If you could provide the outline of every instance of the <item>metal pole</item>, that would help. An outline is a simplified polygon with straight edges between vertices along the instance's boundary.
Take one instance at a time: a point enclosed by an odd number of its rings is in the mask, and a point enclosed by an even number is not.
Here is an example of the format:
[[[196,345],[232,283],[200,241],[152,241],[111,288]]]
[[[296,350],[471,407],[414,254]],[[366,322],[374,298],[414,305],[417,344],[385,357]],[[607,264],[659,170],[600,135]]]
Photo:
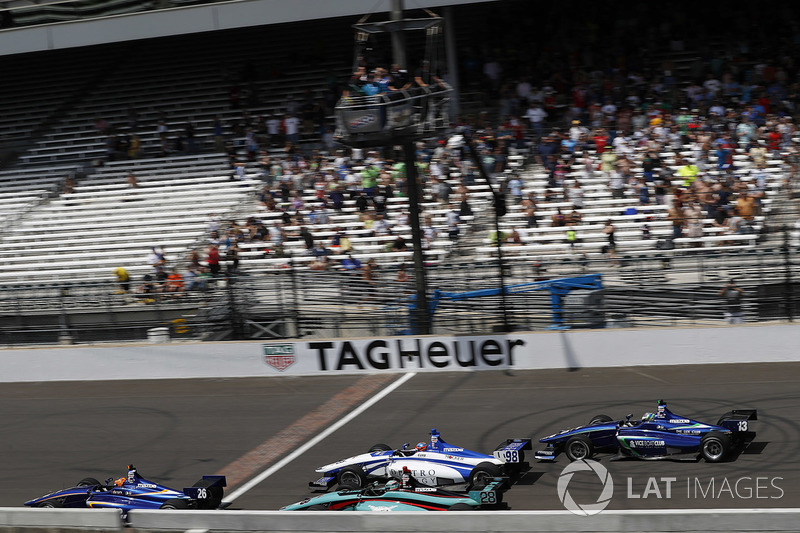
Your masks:
[[[406,141],[403,146],[404,150],[406,177],[409,201],[409,219],[411,227],[414,270],[414,278],[416,293],[416,302],[412,318],[412,329],[415,334],[429,334],[431,330],[431,320],[428,303],[427,292],[427,284],[422,245],[422,235],[419,217],[420,213],[419,202],[420,190],[416,165],[416,155],[414,143],[410,141]]]
[[[300,339],[303,336],[301,328],[301,320],[299,308],[298,289],[296,279],[295,264],[294,266],[292,255],[289,258],[289,271],[291,287],[291,291],[293,296],[293,300],[292,304],[293,310],[292,315],[294,316],[295,336]]]
[[[784,225],[783,227],[784,239],[783,247],[785,275],[785,282],[786,288],[784,292],[784,298],[787,316],[789,322],[793,322],[793,307],[794,303],[792,279],[791,274],[790,241],[788,226]]]
[[[392,31],[391,35],[393,54],[393,62],[408,70],[409,72],[413,72],[406,63],[406,55],[404,34],[401,29],[397,31]],[[392,0],[391,15],[391,20],[402,20],[404,8],[403,0]]]
[[[458,70],[457,51],[457,47],[455,39],[455,30],[453,20],[452,7],[444,7],[445,21],[445,34],[447,65],[447,79],[453,90],[450,102],[450,112],[451,122],[456,123],[456,117],[460,114],[460,93],[458,79],[459,74]]]
[[[507,301],[506,296],[505,269],[501,238],[500,225],[500,216],[497,203],[502,200],[502,196],[494,188],[489,177],[486,173],[473,142],[471,138],[465,136],[464,139],[467,145],[473,160],[478,169],[481,176],[489,187],[495,201],[494,219],[494,223],[496,235],[499,269],[499,285],[501,301],[501,308],[503,327],[504,332],[511,332],[508,316]]]

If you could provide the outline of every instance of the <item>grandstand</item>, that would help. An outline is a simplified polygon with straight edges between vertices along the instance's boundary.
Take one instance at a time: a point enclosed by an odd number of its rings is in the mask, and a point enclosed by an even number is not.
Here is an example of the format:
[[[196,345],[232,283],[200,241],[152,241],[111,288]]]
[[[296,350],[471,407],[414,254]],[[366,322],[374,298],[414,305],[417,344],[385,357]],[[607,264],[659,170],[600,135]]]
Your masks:
[[[412,250],[391,247],[398,235],[410,242],[407,197],[403,195],[402,172],[387,166],[378,169],[393,189],[383,214],[392,227],[388,233],[373,230],[375,208],[359,208],[356,192],[375,161],[398,160],[392,149],[373,156],[345,151],[325,136],[333,124],[332,105],[350,74],[352,16],[1,57],[4,78],[0,84],[0,217],[4,229],[0,243],[0,310],[13,320],[4,332],[7,343],[24,342],[25,332],[40,332],[39,340],[139,338],[153,325],[191,324],[190,337],[372,334],[405,331],[406,289],[395,280],[398,269],[411,261]],[[421,207],[431,237],[424,253],[432,288],[467,290],[497,285],[497,266],[508,268],[510,283],[596,272],[604,274],[606,316],[627,324],[664,325],[686,320],[720,322],[718,284],[733,276],[764,300],[748,302],[748,319],[763,320],[793,315],[792,277],[797,275],[796,243],[789,249],[779,228],[796,224],[794,140],[766,153],[762,169],[742,146],[734,149],[735,180],[748,189],[763,188],[765,196],[748,232],[734,233],[710,217],[700,220],[701,233],[672,239],[672,192],[665,203],[642,203],[633,188],[616,198],[608,186],[608,175],[585,162],[599,158],[598,147],[589,142],[561,161],[566,165],[564,182],[580,181],[584,194],[580,222],[567,228],[550,222],[559,210],[573,211],[572,199],[547,197],[553,189],[551,172],[537,159],[539,139],[531,129],[504,151],[505,166],[494,174],[495,185],[506,189],[513,176],[523,180],[522,196],[536,195],[538,224],[530,228],[522,205],[511,202],[499,225],[504,233],[516,231],[520,241],[503,243],[504,265],[498,265],[497,236],[491,232],[492,196],[489,186],[473,176],[457,138],[471,129],[488,138],[486,124],[502,130],[504,94],[481,89],[491,81],[464,73],[460,91],[463,116],[451,131],[420,146],[420,154],[436,159],[453,206],[444,201],[426,166]],[[244,228],[250,219],[282,230],[281,242],[240,236],[238,269],[205,285],[206,290],[170,297],[147,298],[135,292],[153,267],[145,261],[152,246],[164,247],[170,269],[187,272],[189,252],[207,248],[211,225],[227,232],[229,220]],[[352,243],[352,257],[364,263],[373,258],[379,270],[379,296],[365,303],[363,279],[341,269],[346,254],[329,253],[327,272],[319,272],[300,232],[308,227],[315,242],[327,245],[342,231]],[[499,322],[496,297],[449,307],[437,316],[437,331],[465,333],[495,328]],[[513,297],[509,303],[517,328],[541,328],[550,323],[546,294]],[[283,117],[292,106],[302,115],[306,103],[313,107],[305,118],[314,124],[292,145],[268,133],[268,118]],[[452,7],[460,52],[466,53],[468,36],[484,33],[485,4]],[[685,139],[681,146],[663,144],[659,155],[672,190],[684,187],[677,156],[696,158],[696,142]],[[316,211],[332,183],[343,185],[346,194],[339,209],[330,207],[320,223]],[[119,295],[113,271],[123,266],[133,278],[134,290]],[[702,161],[709,180],[723,179],[712,149]],[[616,258],[602,250],[609,240],[603,229],[608,219],[616,226]],[[681,64],[688,52],[665,50],[649,60]],[[641,143],[630,152],[633,176],[642,176],[641,157],[648,145]],[[563,103],[547,127],[568,135]],[[460,213],[458,240],[448,236],[462,197],[472,211]],[[689,84],[689,66],[675,68],[681,85]],[[275,207],[260,202],[265,187],[275,195]],[[291,199],[280,197],[277,186],[282,180],[293,192]],[[115,323],[130,334],[97,333]],[[500,10],[525,10],[524,2],[509,1]],[[469,116],[472,97],[485,113]],[[92,333],[77,334],[79,323],[93,324]],[[134,136],[141,143],[139,152],[130,152]],[[576,240],[567,240],[566,229],[576,232]],[[129,174],[136,176],[137,188],[129,185]]]

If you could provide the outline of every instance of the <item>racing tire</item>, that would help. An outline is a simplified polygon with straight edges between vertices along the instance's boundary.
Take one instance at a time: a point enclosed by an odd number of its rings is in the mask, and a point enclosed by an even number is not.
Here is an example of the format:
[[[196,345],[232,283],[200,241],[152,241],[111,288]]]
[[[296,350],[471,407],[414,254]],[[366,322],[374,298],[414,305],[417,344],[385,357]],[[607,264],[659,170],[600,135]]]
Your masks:
[[[590,459],[593,455],[594,451],[592,442],[589,438],[583,435],[577,435],[570,438],[565,445],[564,451],[570,461],[574,461],[584,459]]]
[[[79,487],[88,487],[100,485],[100,482],[96,479],[92,477],[87,477],[82,479],[78,482],[76,486]]]
[[[202,509],[217,509],[220,505],[222,501],[224,493],[223,487],[214,484],[213,480],[203,479],[194,484],[194,487],[207,488],[207,498],[201,500],[197,500],[198,507]]]
[[[160,509],[168,510],[189,509],[189,504],[186,500],[178,498],[170,499],[163,503],[160,507]]]
[[[56,499],[52,500],[49,500],[44,502],[37,507],[44,508],[62,508],[64,503],[60,500]]]
[[[603,414],[600,414],[595,416],[590,420],[588,425],[595,425],[602,424],[615,421],[614,419],[607,415]]]
[[[379,443],[374,445],[367,451],[371,453],[374,452],[388,451],[393,449],[393,448],[387,445],[388,444]]]
[[[452,505],[445,510],[450,511],[471,511],[476,510],[476,507],[470,505],[465,503],[457,503],[453,505]]]
[[[364,487],[366,483],[366,477],[362,469],[358,467],[346,467],[340,471],[337,477],[338,483],[341,488],[350,489],[360,489]]]
[[[731,441],[728,435],[715,431],[711,431],[704,436],[701,440],[700,449],[702,455],[706,462],[713,463],[722,462],[728,454],[731,448]]]
[[[470,485],[475,489],[484,486],[495,477],[499,477],[503,475],[503,471],[501,467],[493,463],[487,462],[482,462],[475,466],[469,476]]]

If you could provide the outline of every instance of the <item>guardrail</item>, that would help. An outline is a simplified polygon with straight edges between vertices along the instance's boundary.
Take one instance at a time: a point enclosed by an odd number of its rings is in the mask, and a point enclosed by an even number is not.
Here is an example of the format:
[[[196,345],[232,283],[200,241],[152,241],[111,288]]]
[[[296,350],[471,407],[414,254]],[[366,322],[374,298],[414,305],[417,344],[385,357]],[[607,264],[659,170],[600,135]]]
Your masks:
[[[626,532],[718,532],[796,531],[800,518],[800,508],[773,509],[607,510],[590,517],[578,516],[566,511],[508,511],[436,512],[395,512],[391,513],[326,511],[318,512],[246,511],[156,511],[134,510],[128,514],[128,526],[141,531],[157,531],[170,530],[320,532],[350,533],[426,531],[431,532]],[[0,508],[0,531],[12,531],[18,528],[104,530],[110,531],[121,530],[124,525],[117,510],[62,509],[58,510]]]

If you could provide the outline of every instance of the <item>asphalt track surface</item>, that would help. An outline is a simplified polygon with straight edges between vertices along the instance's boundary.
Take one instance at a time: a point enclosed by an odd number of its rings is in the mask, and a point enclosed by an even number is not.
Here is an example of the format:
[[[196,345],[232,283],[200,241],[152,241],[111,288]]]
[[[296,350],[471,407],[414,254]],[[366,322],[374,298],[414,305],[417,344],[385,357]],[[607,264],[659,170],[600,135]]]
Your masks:
[[[800,507],[800,363],[753,364],[498,372],[420,373],[243,494],[230,504],[233,509],[273,510],[308,496],[307,483],[317,477],[313,468],[364,451],[377,442],[396,446],[425,440],[434,426],[450,444],[488,453],[507,437],[537,438],[584,423],[602,412],[616,418],[655,410],[657,400],[663,398],[675,414],[713,423],[731,408],[758,408],[757,439],[733,461],[717,464],[675,461],[609,461],[610,455],[596,456],[615,482],[610,509]],[[145,477],[178,488],[190,485],[203,474],[226,473],[239,485],[272,465],[402,376],[398,375],[285,378],[0,384],[0,506],[20,506],[24,501],[73,484],[86,475],[102,479],[124,475],[126,465],[133,462]],[[504,497],[512,509],[563,509],[556,490],[558,476],[569,461],[562,455],[553,464],[531,461],[531,468]],[[579,504],[595,503],[602,487],[594,473],[579,472],[568,483],[570,496]]]

